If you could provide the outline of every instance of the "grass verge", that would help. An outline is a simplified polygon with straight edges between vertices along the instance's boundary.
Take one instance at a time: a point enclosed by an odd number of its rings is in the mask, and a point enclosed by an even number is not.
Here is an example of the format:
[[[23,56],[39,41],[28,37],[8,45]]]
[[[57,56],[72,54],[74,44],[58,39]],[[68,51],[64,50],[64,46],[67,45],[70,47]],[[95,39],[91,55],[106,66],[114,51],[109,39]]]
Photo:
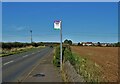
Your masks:
[[[86,82],[94,83],[98,83],[104,81],[102,77],[102,68],[94,62],[88,59],[83,56],[81,56],[78,54],[74,52],[72,52],[70,46],[63,46],[63,54],[62,52],[63,56],[63,63],[67,61],[69,61],[73,66],[79,75],[80,73],[81,77],[82,75],[84,79]],[[54,65],[58,67],[59,65],[60,67],[60,47],[58,47],[60,46],[56,47],[54,53],[54,57],[53,61]]]
[[[79,56],[77,53],[73,52],[72,51],[72,55],[75,59],[75,65],[74,66],[78,74],[81,74],[79,75],[83,76],[86,81],[86,82],[97,83],[101,82],[103,80],[102,77],[102,72],[101,67],[92,61],[88,59],[83,57],[84,56]]]
[[[56,48],[55,46],[54,53],[53,64],[58,67],[60,67],[60,47],[58,45]]]
[[[12,51],[10,50],[2,50],[2,53],[0,53],[0,57],[10,56],[11,55],[18,54],[24,52],[31,51],[38,48],[44,48],[44,46],[41,46],[37,47],[28,47],[22,48],[18,48]]]

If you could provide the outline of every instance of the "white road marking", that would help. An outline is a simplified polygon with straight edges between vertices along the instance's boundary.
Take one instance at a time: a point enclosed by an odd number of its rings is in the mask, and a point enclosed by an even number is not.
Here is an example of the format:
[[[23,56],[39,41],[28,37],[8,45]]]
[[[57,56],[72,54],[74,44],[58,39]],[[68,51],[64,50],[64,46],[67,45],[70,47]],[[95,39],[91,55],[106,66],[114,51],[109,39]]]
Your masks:
[[[23,55],[23,58],[28,56],[29,55],[25,55],[24,57]]]
[[[7,62],[2,65],[6,65],[15,61],[12,61],[14,60]]]

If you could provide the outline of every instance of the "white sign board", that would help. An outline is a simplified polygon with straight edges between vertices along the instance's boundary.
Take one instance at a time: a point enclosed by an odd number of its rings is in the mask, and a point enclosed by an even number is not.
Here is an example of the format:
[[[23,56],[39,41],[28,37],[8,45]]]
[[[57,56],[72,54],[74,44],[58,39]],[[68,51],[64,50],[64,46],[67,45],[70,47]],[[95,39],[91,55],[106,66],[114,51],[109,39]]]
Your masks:
[[[57,30],[61,29],[61,21],[56,20],[55,22],[54,20],[54,29],[59,29]]]

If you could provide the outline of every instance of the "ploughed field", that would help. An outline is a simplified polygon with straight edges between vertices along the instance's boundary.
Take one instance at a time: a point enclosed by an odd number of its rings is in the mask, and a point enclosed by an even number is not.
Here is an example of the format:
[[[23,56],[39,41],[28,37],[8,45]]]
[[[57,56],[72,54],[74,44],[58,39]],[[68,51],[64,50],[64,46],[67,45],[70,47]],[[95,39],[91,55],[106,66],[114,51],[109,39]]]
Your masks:
[[[72,52],[78,53],[79,55],[88,59],[94,62],[100,66],[102,70],[102,74],[104,78],[105,79],[110,82],[116,82],[118,79],[118,47],[90,47],[76,46],[71,46]]]

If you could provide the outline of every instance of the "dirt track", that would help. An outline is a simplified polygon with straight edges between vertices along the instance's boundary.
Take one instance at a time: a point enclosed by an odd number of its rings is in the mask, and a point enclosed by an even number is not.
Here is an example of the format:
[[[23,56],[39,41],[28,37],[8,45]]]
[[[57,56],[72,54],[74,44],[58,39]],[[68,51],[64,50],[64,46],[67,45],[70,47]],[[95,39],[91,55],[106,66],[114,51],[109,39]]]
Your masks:
[[[118,48],[116,47],[85,47],[75,46],[71,46],[73,52],[75,52],[79,54],[79,55],[91,60],[95,62],[100,66],[102,67],[103,71],[102,70],[103,74],[103,75],[107,81],[108,80],[110,82],[116,82],[118,79]]]

